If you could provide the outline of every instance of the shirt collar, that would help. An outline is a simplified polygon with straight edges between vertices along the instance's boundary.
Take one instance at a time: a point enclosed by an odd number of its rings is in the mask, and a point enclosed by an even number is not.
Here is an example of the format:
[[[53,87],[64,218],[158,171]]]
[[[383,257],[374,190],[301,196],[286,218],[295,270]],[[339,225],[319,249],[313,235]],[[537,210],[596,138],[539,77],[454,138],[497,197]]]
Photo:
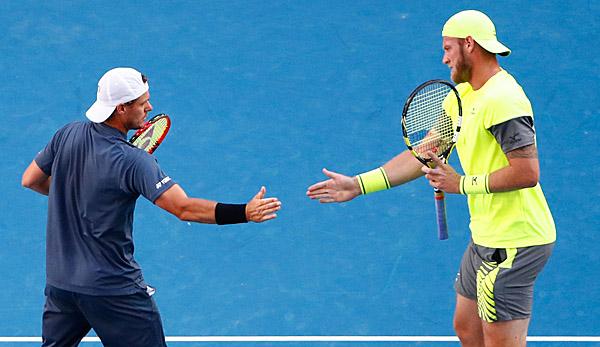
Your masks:
[[[126,134],[123,133],[117,129],[103,123],[92,123],[93,128],[99,132],[100,133],[107,136],[116,136],[123,139],[126,139]]]

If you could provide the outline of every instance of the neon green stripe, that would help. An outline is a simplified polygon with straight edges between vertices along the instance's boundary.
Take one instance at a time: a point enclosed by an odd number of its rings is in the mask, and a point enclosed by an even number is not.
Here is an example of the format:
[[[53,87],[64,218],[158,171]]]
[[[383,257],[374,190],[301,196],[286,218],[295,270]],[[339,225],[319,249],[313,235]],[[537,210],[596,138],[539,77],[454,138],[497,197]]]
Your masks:
[[[507,257],[506,260],[499,265],[500,268],[512,268],[513,263],[515,258],[517,254],[517,249],[515,248],[509,248],[505,249]]]

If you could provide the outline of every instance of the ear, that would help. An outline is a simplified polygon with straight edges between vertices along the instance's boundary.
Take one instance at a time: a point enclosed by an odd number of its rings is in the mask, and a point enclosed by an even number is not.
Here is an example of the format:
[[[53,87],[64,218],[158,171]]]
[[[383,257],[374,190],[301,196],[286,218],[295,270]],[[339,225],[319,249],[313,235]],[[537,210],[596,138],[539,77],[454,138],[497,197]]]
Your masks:
[[[124,104],[121,104],[117,105],[115,109],[115,113],[118,115],[125,113],[125,106]]]
[[[464,40],[464,46],[466,50],[470,53],[475,49],[476,43],[474,39],[470,36],[467,36]]]

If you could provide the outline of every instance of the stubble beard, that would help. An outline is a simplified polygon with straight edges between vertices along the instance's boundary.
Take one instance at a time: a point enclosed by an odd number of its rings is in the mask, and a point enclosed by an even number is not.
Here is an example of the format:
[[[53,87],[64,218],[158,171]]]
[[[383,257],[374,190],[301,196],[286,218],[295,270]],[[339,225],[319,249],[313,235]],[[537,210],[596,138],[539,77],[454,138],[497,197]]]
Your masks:
[[[457,84],[468,82],[471,78],[471,64],[467,60],[464,54],[463,48],[461,45],[460,50],[460,57],[455,66],[452,73],[451,77],[453,81]]]

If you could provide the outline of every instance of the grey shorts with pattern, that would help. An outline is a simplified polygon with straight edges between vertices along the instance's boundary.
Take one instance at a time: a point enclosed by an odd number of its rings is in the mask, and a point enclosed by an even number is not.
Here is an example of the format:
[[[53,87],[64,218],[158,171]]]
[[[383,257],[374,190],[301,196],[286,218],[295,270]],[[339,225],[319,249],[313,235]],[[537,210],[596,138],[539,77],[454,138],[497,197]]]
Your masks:
[[[534,282],[546,263],[552,252],[555,243],[545,245],[520,248],[489,248],[477,245],[471,241],[463,256],[455,284],[455,288],[458,294],[477,301],[479,318],[487,322],[503,321],[527,318],[531,315]]]

